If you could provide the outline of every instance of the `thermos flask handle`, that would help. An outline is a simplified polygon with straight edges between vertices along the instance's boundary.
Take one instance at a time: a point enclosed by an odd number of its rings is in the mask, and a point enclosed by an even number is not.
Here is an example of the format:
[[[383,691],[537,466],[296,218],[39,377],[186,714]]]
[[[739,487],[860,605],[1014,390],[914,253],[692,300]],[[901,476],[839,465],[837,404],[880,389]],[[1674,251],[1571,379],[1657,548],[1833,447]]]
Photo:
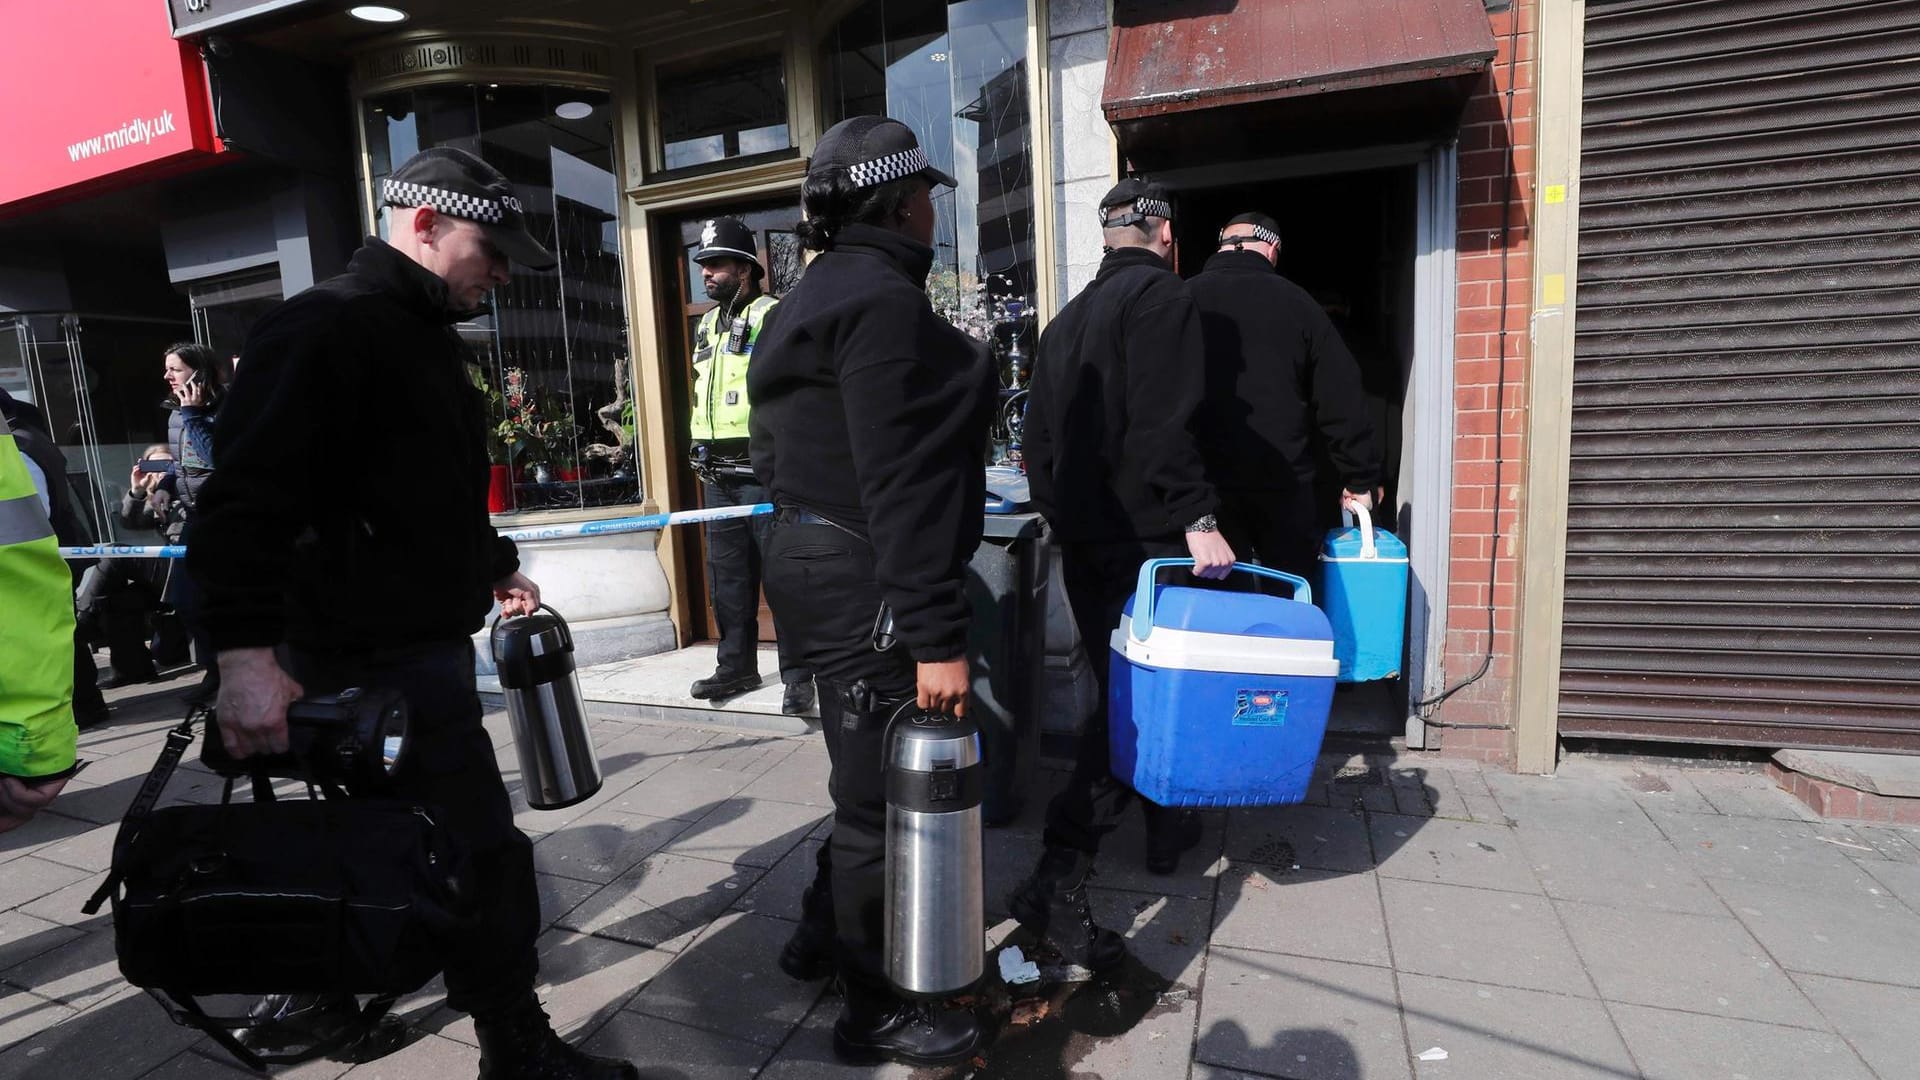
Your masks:
[[[1141,566],[1135,594],[1135,611],[1129,626],[1129,635],[1134,641],[1145,643],[1153,627],[1154,597],[1154,582],[1162,570],[1177,567],[1190,567],[1195,564],[1193,558],[1162,558],[1148,560]],[[1235,562],[1231,571],[1283,581],[1291,585],[1293,590],[1292,600],[1305,603],[1312,603],[1311,586],[1304,578],[1282,571],[1254,564]]]
[[[569,626],[563,616],[549,605],[541,603],[536,610],[543,610],[552,614],[559,625],[563,644],[567,650],[572,651],[574,643]],[[504,614],[497,614],[489,627],[489,653],[497,669],[499,661],[497,648],[498,636],[497,631]]]
[[[1378,555],[1374,532],[1370,514],[1366,507],[1355,505],[1343,505],[1342,510],[1343,525],[1352,526],[1356,516],[1358,517],[1362,543],[1360,557],[1364,559],[1375,559]]]

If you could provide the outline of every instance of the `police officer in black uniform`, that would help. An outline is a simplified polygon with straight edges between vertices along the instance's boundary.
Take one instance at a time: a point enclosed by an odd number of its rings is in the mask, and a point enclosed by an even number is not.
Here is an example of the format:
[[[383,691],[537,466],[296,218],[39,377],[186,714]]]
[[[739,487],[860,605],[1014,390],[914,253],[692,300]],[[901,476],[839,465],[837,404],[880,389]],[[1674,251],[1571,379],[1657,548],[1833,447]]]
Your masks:
[[[702,272],[704,288],[715,304],[697,324],[693,360],[695,380],[690,423],[693,468],[701,478],[705,507],[748,506],[767,502],[767,494],[754,475],[748,459],[749,428],[748,367],[764,321],[778,302],[761,288],[766,273],[756,253],[753,232],[739,218],[723,217],[704,222],[701,247],[692,258]],[[716,672],[693,683],[690,696],[703,699],[727,698],[759,687],[758,614],[763,552],[771,533],[771,519],[765,517],[709,522],[705,527],[710,590],[719,632]],[[804,665],[790,660],[791,649],[782,645],[783,714],[805,714],[814,701],[812,674]]]
[[[1315,567],[1324,526],[1335,508],[1315,506],[1319,439],[1344,485],[1343,504],[1371,509],[1381,463],[1358,366],[1327,314],[1306,291],[1275,272],[1281,241],[1278,224],[1267,215],[1252,212],[1235,216],[1219,233],[1219,249],[1188,284],[1198,310],[1207,353],[1207,393],[1200,426],[1209,475],[1221,494],[1221,528],[1237,553],[1306,578]]]
[[[1217,530],[1215,493],[1207,480],[1192,423],[1202,401],[1204,362],[1198,317],[1186,285],[1169,267],[1174,207],[1160,186],[1136,178],[1120,181],[1101,201],[1099,210],[1107,252],[1093,281],[1050,322],[1039,343],[1024,430],[1026,462],[1034,497],[1062,545],[1063,585],[1100,688],[1100,705],[1081,735],[1073,777],[1048,808],[1044,852],[1033,874],[1009,899],[1010,910],[1027,929],[1050,938],[1073,963],[1096,970],[1114,965],[1126,955],[1122,940],[1094,924],[1085,888],[1102,836],[1113,828],[1135,794],[1111,774],[1108,743],[1107,644],[1147,558],[1192,556],[1197,576],[1215,580],[1228,574],[1235,556]],[[1197,840],[1197,820],[1145,802],[1152,869],[1171,872],[1181,850]]]
[[[830,877],[808,890],[803,926],[789,950],[830,941],[846,1000],[834,1030],[835,1052],[850,1063],[958,1064],[974,1054],[981,1035],[973,1014],[899,999],[885,979],[883,914],[885,800],[882,751],[887,722],[903,702],[957,714],[965,709],[969,687],[964,569],[982,534],[985,456],[992,403],[992,374],[984,349],[933,313],[923,289],[934,258],[931,187],[955,181],[930,165],[911,130],[896,120],[866,115],[838,123],[821,137],[804,182],[801,242],[820,253],[764,326],[749,377],[753,463],[778,508],[764,576],[768,601],[816,674],[835,810]]]
[[[217,717],[224,745],[236,757],[287,751],[287,704],[303,696],[362,686],[397,688],[410,703],[409,758],[395,778],[397,797],[422,800],[464,848],[481,905],[476,924],[445,960],[448,1005],[474,1016],[483,1080],[638,1080],[632,1064],[585,1055],[556,1036],[534,993],[540,916],[530,841],[517,830],[475,690],[472,640],[496,598],[507,615],[535,609],[540,591],[520,570],[516,547],[489,525],[485,407],[467,372],[474,359],[452,328],[509,278],[509,261],[545,269],[557,260],[527,232],[524,208],[506,178],[478,158],[453,148],[434,148],[403,162],[382,185],[391,241],[369,237],[342,274],[294,296],[262,317],[252,330],[214,438],[220,467],[206,483],[188,545],[189,568],[205,591],[205,619],[222,668]],[[349,447],[361,477],[317,494],[298,481]]]

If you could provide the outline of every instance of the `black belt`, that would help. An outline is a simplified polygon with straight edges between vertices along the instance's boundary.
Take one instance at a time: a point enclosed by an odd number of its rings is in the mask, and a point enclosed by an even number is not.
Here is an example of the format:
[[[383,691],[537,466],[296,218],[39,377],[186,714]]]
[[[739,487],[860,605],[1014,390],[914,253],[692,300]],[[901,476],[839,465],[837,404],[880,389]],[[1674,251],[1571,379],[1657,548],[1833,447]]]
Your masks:
[[[776,524],[822,525],[833,528],[867,544],[872,543],[863,533],[817,514],[803,507],[788,504],[776,506],[774,514]]]

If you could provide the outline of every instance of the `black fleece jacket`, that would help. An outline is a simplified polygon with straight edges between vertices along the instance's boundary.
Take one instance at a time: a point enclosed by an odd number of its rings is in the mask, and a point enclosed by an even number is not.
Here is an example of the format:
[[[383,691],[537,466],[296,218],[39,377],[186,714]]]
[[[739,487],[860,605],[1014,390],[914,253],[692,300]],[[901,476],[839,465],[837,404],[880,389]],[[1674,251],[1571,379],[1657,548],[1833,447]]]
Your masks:
[[[456,335],[443,281],[376,238],[368,238],[343,274],[296,295],[262,317],[251,332],[214,434],[218,468],[207,480],[188,530],[189,568],[205,591],[205,621],[217,649],[288,643],[320,652],[378,651],[467,636],[477,630],[492,602],[490,585],[518,569],[516,548],[489,525],[486,502],[488,470],[483,399],[468,376],[469,352]]]
[[[1203,349],[1199,321],[1186,284],[1154,253],[1137,247],[1108,251],[1094,280],[1065,306],[1045,330],[1039,344],[1023,434],[1023,448],[1035,502],[1064,542],[1093,542],[1177,537],[1194,521],[1217,510],[1216,494],[1207,479],[1192,423],[1203,397]]]
[[[985,452],[992,407],[992,372],[984,348],[933,313],[924,290],[933,250],[888,230],[858,225],[844,227],[762,325],[748,375],[752,463],[777,505],[802,507],[869,538],[875,552],[878,584],[895,617],[896,631],[917,661],[938,661],[962,655],[966,649],[969,605],[964,592],[964,570],[983,533]]]
[[[1317,469],[1313,438],[1317,430],[1342,481],[1351,492],[1371,492],[1379,482],[1380,458],[1357,364],[1327,315],[1306,291],[1278,274],[1264,256],[1252,252],[1227,251],[1214,254],[1188,284],[1199,312],[1207,353],[1207,391],[1200,427],[1210,477],[1223,489],[1311,490]]]

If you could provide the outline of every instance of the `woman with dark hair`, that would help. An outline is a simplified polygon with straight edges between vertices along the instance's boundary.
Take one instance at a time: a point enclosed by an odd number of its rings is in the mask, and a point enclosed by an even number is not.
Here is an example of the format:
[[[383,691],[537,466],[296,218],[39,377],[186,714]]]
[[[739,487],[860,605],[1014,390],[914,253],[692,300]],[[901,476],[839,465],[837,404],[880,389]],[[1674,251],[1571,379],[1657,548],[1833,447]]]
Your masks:
[[[180,342],[168,347],[164,354],[164,379],[171,392],[167,439],[175,464],[160,485],[177,504],[184,518],[182,536],[190,529],[192,515],[201,488],[213,470],[212,427],[230,376],[230,368],[208,347],[192,342]],[[196,660],[206,673],[201,684],[188,696],[191,702],[212,704],[219,685],[219,669],[210,644],[196,617],[198,596],[188,574],[171,574],[168,596],[192,635]]]
[[[992,372],[984,349],[933,313],[924,288],[934,257],[931,188],[954,180],[931,166],[911,130],[893,119],[868,116],[845,120],[822,135],[804,181],[800,239],[820,254],[762,327],[748,378],[752,463],[777,507],[763,585],[780,625],[817,678],[823,732],[830,757],[835,826],[803,905],[802,922],[779,959],[784,970],[803,979],[839,972],[846,1002],[833,1034],[836,1053],[848,1062],[944,1065],[968,1060],[981,1041],[973,1014],[902,999],[885,978],[883,913],[885,798],[882,753],[888,721],[905,704],[961,715],[968,699],[966,566],[981,537]]]

